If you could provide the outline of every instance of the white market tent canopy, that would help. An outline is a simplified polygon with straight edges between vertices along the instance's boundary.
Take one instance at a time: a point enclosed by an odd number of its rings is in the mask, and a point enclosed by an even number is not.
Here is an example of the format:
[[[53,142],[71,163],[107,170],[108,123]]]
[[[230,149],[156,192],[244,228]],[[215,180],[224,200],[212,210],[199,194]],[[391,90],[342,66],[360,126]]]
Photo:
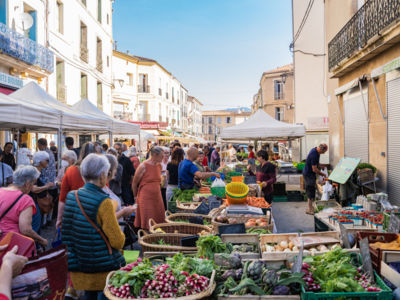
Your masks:
[[[295,125],[277,121],[261,109],[260,109],[252,115],[247,121],[237,125],[223,129],[223,130],[220,136],[222,140],[246,140],[244,141],[253,140],[291,140],[305,136],[305,127],[302,125]]]
[[[51,108],[47,109],[30,104],[24,101],[21,101],[0,93],[0,127],[2,130],[25,129],[30,131],[43,132],[51,132],[58,131],[60,122],[59,121],[59,114],[57,110]]]
[[[110,128],[105,123],[103,119],[84,113],[79,113],[75,111],[67,105],[60,102],[50,95],[37,84],[35,82],[31,82],[10,95],[10,97],[15,99],[20,102],[33,107],[37,107],[50,112],[57,112],[59,119],[58,129],[64,131],[89,132],[98,133],[105,132],[109,132]],[[47,127],[46,120],[36,119],[37,125],[41,124]]]
[[[72,108],[74,111],[80,114],[88,114],[92,116],[100,119],[104,121],[104,123],[109,125],[110,130],[113,134],[126,135],[137,135],[141,134],[140,126],[135,124],[115,119],[111,117],[102,111],[87,99],[82,99],[73,105]]]

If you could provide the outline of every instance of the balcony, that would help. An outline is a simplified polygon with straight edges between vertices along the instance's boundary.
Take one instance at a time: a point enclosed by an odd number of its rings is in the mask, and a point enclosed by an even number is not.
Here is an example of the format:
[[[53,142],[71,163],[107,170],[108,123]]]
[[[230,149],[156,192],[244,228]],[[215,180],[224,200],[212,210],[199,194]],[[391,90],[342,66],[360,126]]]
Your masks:
[[[63,103],[66,103],[67,93],[67,89],[65,85],[58,85],[57,88],[57,100],[58,100]]]
[[[158,92],[159,96],[162,96],[162,89],[160,88],[159,87]]]
[[[151,119],[150,114],[139,114],[138,117],[138,121],[143,122],[147,122],[151,121]]]
[[[103,63],[102,59],[97,59],[96,65],[96,69],[100,72],[102,73],[103,71]]]
[[[113,116],[115,118],[121,120],[132,120],[132,113],[128,112],[114,111]]]
[[[24,62],[30,65],[36,66],[43,70],[47,71],[48,73],[52,73],[54,70],[54,53],[45,47],[32,40],[17,32],[9,28],[4,24],[0,22],[0,51],[14,58]]]
[[[328,43],[328,54],[329,70],[331,71],[345,60],[352,57],[356,53],[366,47],[372,38],[381,36],[384,31],[397,22],[400,17],[400,0],[369,0],[362,6],[332,40]]]
[[[138,93],[150,93],[150,86],[146,85],[138,85]]]
[[[80,48],[80,56],[81,60],[87,63],[88,63],[88,50],[86,46],[85,45],[81,45]]]

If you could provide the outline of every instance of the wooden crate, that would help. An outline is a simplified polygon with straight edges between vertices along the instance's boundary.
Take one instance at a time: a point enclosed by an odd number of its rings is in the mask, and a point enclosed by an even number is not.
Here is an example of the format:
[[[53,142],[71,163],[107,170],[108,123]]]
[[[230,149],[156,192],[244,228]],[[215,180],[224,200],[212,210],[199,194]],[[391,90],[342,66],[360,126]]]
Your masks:
[[[274,234],[260,235],[260,248],[262,252],[262,259],[267,260],[283,261],[288,260],[292,261],[299,253],[300,252],[264,252],[263,249],[263,245],[267,244],[268,243],[279,243],[283,241],[285,241],[289,242],[291,238],[298,237],[298,233],[290,233],[286,234]]]
[[[389,263],[394,262],[400,262],[400,252],[396,251],[383,251],[382,259],[381,264],[381,276],[385,278],[391,282],[391,283],[397,287],[399,287],[400,285],[400,273],[393,269],[389,266]]]
[[[230,295],[228,296],[218,296],[218,300],[266,300],[301,300],[300,295],[288,295],[282,296],[270,295],[262,296],[252,295],[248,295],[238,296]]]
[[[222,234],[221,237],[222,241],[226,243],[228,242],[232,244],[238,244],[255,243],[257,246],[258,252],[254,253],[243,253],[241,252],[240,254],[243,259],[258,259],[261,257],[261,253],[259,241],[259,238],[257,234]]]
[[[301,237],[317,236],[326,237],[331,237],[339,240],[340,242],[340,233],[337,231],[328,231],[324,232],[317,232],[301,233],[300,236]]]

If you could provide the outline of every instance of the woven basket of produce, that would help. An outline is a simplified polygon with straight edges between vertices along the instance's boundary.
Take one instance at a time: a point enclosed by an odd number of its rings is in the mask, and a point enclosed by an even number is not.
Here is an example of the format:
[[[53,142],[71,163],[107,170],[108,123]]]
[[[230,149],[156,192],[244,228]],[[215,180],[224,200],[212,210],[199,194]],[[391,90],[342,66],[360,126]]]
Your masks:
[[[242,204],[246,203],[247,196],[249,191],[249,187],[246,184],[238,182],[234,182],[227,184],[225,189],[226,191],[226,198],[229,205],[236,204]]]
[[[186,213],[191,213],[193,212],[200,206],[201,202],[194,202],[182,203],[179,201],[177,201],[177,205],[176,206],[181,212]]]
[[[171,223],[175,222],[190,223],[190,219],[195,218],[199,218],[201,217],[203,221],[203,225],[210,226],[211,226],[211,217],[207,215],[198,214],[190,213],[179,213],[171,214],[170,212],[166,211],[165,216],[166,214],[166,222]]]
[[[106,280],[106,285],[104,289],[104,293],[107,298],[111,300],[125,300],[138,298],[147,300],[160,299],[170,300],[174,299],[183,300],[189,300],[202,299],[211,296],[216,286],[215,279],[215,270],[213,270],[210,278],[193,274],[188,276],[180,277],[179,282],[175,278],[179,276],[180,270],[174,271],[169,268],[165,268],[166,265],[155,266],[151,266],[151,263],[140,263],[139,266],[136,262],[136,266],[132,268],[130,264],[118,271],[113,271],[108,274]],[[162,277],[170,279],[151,279],[156,273],[161,273],[166,274]],[[124,281],[123,276],[130,276],[123,285],[120,281]],[[168,286],[173,287],[164,293],[163,287]],[[127,275],[121,274],[121,270],[127,272]],[[154,283],[155,289],[149,287]],[[130,285],[131,280],[134,284]],[[134,276],[135,273],[139,275]]]
[[[190,234],[181,234],[171,233],[167,234],[161,233],[155,233],[147,234],[144,230],[140,229],[138,232],[138,241],[142,248],[142,252],[175,252],[173,251],[182,252],[193,252],[197,251],[197,247],[181,247],[181,238],[190,236]]]
[[[165,233],[169,234],[170,233],[174,233],[194,235],[202,235],[211,234],[212,232],[211,228],[208,226],[196,224],[186,223],[162,223],[158,224],[152,219],[149,220],[150,233]]]

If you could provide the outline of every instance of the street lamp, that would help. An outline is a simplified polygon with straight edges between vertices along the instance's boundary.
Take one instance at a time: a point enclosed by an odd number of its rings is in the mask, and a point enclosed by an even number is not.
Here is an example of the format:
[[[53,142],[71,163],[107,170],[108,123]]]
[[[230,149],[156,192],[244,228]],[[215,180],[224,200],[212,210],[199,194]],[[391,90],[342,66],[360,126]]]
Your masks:
[[[283,73],[279,76],[281,76],[281,80],[284,85],[285,83],[287,78],[287,74],[285,73]]]

